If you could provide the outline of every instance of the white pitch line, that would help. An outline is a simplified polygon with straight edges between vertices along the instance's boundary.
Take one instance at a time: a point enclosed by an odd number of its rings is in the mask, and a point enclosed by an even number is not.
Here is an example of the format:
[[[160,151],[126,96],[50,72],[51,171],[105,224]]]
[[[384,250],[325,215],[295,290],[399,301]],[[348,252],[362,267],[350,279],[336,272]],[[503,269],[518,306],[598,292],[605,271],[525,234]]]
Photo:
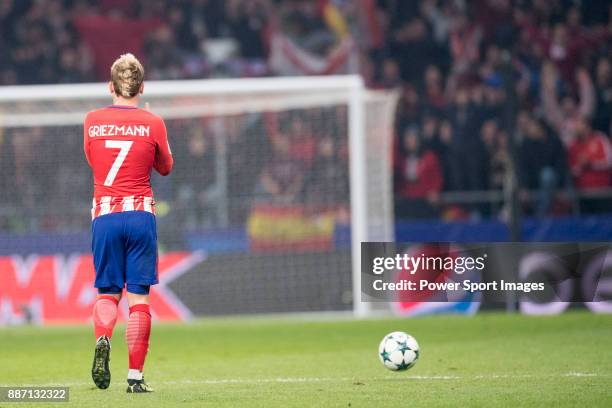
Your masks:
[[[598,375],[599,374],[591,373],[586,373],[574,372],[570,372],[563,375],[566,377],[597,377]]]
[[[466,376],[432,375],[409,375],[405,376],[401,375],[394,376],[367,378],[369,379],[348,377],[284,377],[257,379],[214,379],[166,381],[153,381],[152,384],[159,385],[230,385],[234,384],[245,385],[279,383],[307,383],[342,382],[362,382],[420,380],[428,381],[445,380],[457,380],[504,379],[547,378],[584,377],[592,378],[595,377],[611,377],[612,374],[584,373],[579,372],[567,372],[569,373],[551,374],[540,374],[536,375],[528,374],[497,374]],[[37,384],[23,384],[17,386],[19,387],[64,387],[93,385],[93,382],[85,382],[75,381],[73,382]],[[15,386],[15,384],[0,384],[0,387],[4,387]],[[122,382],[113,382],[113,384],[122,384]]]

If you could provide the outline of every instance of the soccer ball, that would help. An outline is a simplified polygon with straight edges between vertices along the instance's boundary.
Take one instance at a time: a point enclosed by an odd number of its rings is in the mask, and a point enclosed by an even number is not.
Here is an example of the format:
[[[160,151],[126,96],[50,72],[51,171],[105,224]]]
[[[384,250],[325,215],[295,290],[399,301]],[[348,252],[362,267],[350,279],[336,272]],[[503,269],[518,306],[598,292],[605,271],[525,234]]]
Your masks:
[[[403,371],[408,369],[415,365],[419,357],[419,346],[415,338],[406,333],[397,331],[390,333],[383,338],[379,346],[379,357],[383,365],[388,369],[394,371]]]

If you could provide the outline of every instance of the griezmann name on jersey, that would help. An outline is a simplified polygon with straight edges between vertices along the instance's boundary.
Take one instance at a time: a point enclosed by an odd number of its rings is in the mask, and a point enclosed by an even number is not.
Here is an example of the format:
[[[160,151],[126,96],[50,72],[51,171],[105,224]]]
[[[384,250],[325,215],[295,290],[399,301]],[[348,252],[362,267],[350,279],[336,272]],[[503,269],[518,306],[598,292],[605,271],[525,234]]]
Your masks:
[[[94,195],[92,209],[92,219],[105,214],[127,211],[146,211],[154,214],[154,202],[150,179],[150,175],[153,168],[162,175],[170,174],[173,164],[173,160],[168,142],[164,121],[158,116],[146,110],[128,106],[111,105],[88,113],[84,122],[84,149],[87,160],[93,171],[94,185]]]

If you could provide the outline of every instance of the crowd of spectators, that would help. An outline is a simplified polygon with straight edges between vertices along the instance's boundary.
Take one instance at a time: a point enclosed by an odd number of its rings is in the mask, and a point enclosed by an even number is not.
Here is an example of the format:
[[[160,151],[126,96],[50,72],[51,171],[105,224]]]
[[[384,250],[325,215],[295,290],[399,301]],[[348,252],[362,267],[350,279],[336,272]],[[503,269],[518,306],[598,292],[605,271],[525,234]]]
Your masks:
[[[610,139],[612,107],[612,7],[606,2],[482,0],[468,2],[426,0],[417,2],[384,2],[392,7],[387,33],[387,48],[373,51],[382,59],[380,69],[371,74],[372,86],[402,88],[402,95],[398,118],[395,168],[396,212],[399,216],[441,216],[450,218],[480,216],[492,212],[480,203],[458,206],[442,202],[440,197],[449,191],[501,190],[511,185],[513,175],[518,179],[520,203],[525,211],[539,216],[568,213],[575,208],[570,201],[571,194],[555,194],[561,190],[583,192],[611,187],[612,160]],[[585,212],[606,211],[607,203],[591,197],[580,200],[580,209]],[[507,208],[497,208],[495,213],[505,215]]]
[[[265,42],[268,17],[273,3],[269,0],[10,0],[3,0],[0,5],[0,84],[72,83],[107,79],[109,62],[113,61],[117,49],[127,48],[146,61],[148,79],[200,78],[214,76],[267,75]],[[215,49],[208,46],[223,38],[231,39],[230,48],[235,49],[222,63],[217,63]]]
[[[371,88],[400,89],[394,152],[394,184],[398,217],[462,217],[503,214],[503,207],[493,212],[480,203],[453,205],[444,200],[444,192],[502,190],[516,177],[524,210],[538,215],[569,212],[571,206],[556,193],[564,189],[592,190],[611,187],[612,161],[610,140],[612,107],[612,10],[607,1],[535,0],[377,0],[367,16],[359,16],[365,0],[329,0],[347,14],[358,48],[359,71]],[[0,84],[70,83],[105,80],[118,43],[144,57],[148,79],[206,78],[220,76],[259,76],[276,74],[268,62],[271,25],[278,26],[302,46],[314,52],[325,52],[336,39],[317,11],[316,1],[296,0],[7,0],[0,2]],[[300,202],[321,207],[330,206],[329,197],[338,202],[347,202],[346,128],[324,133],[336,126],[346,126],[345,112],[311,112],[280,117],[260,117],[254,122],[266,155],[230,155],[224,171],[228,172],[226,192],[218,190],[216,152],[220,147],[210,124],[205,121],[177,125],[189,140],[178,148],[190,167],[182,169],[178,163],[176,179],[188,181],[172,188],[174,206],[185,206],[185,224],[217,222],[219,218],[245,218],[238,199],[228,214],[213,211],[215,220],[202,220],[221,195],[244,197],[246,184],[256,201]],[[44,145],[39,130],[29,128],[19,142],[16,137],[0,139],[1,166],[22,179],[30,172],[36,182],[18,182],[20,199],[34,209],[44,198],[36,185],[49,182],[40,166],[51,165],[32,152],[20,154],[21,150]],[[225,122],[228,148],[244,151],[242,137],[249,120]],[[375,42],[354,27],[360,18],[376,19],[382,38]],[[582,211],[606,211],[604,200],[584,200]],[[335,115],[334,126],[319,126],[315,124]],[[63,170],[65,179],[78,177],[71,167]],[[195,197],[200,206],[196,213],[187,212]],[[77,179],[61,188],[68,189],[83,182]],[[313,189],[313,185],[325,186],[326,193]],[[271,161],[259,163],[260,157],[274,157]],[[0,224],[10,222],[0,214]],[[50,149],[57,149],[56,142],[49,142]]]

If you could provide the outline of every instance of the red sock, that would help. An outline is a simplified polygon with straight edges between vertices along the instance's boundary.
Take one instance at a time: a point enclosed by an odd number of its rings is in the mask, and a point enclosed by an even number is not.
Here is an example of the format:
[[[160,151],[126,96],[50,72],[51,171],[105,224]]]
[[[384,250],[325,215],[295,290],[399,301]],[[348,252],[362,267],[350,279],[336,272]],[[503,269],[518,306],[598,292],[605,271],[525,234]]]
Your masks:
[[[115,297],[108,295],[102,295],[97,298],[93,310],[94,332],[96,339],[97,339],[104,335],[110,339],[112,336],[113,330],[117,320],[117,313],[118,301]]]
[[[129,369],[134,370],[143,371],[145,359],[148,351],[151,326],[151,317],[148,304],[138,304],[129,308],[130,313],[126,331],[126,338],[129,354]]]

